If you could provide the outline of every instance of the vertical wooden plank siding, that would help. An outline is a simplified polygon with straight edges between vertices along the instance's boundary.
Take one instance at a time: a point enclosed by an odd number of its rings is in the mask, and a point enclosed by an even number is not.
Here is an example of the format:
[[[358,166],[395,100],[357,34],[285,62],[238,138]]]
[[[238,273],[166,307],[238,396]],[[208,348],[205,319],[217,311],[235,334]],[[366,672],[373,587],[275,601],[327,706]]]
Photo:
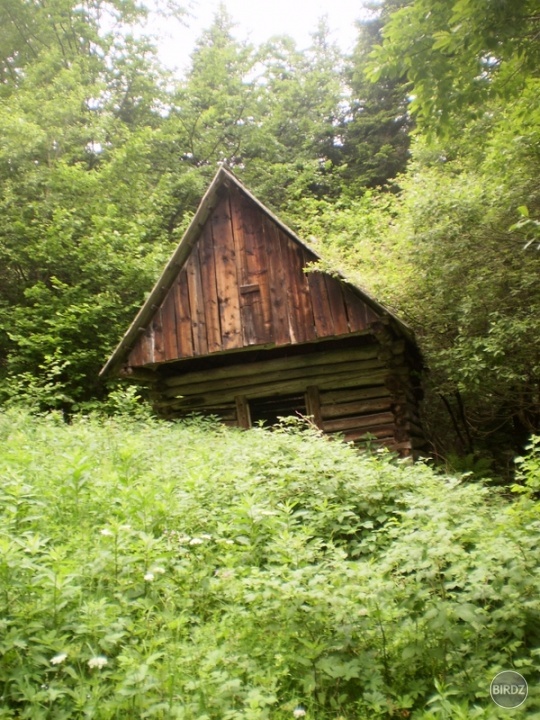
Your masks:
[[[143,364],[150,364],[154,362],[154,338],[151,323],[147,328],[144,333],[140,339],[141,347],[141,353],[143,360]]]
[[[162,312],[160,307],[156,311],[151,324],[151,329],[154,347],[154,357],[153,362],[161,362],[165,361],[164,337],[163,333]]]
[[[334,326],[334,331],[337,336],[346,334],[350,331],[347,313],[344,300],[342,283],[337,278],[324,274],[324,281],[326,285],[328,296],[330,310]]]
[[[379,318],[370,307],[365,303],[348,287],[344,285],[343,290],[349,323],[351,332],[362,331],[367,329],[368,325]]]
[[[288,309],[288,325],[290,338],[292,343],[299,343],[305,341],[306,333],[306,329],[300,319],[302,316],[302,304],[301,300],[300,287],[304,281],[303,272],[301,275],[301,261],[290,245],[287,237],[283,237],[282,233],[276,231],[276,236],[281,247],[281,252],[283,271],[285,279],[282,292],[286,294]]]
[[[208,353],[208,347],[206,329],[206,323],[204,309],[204,299],[198,254],[197,252],[192,252],[186,264],[192,327],[193,339],[193,355],[203,355]]]
[[[317,427],[322,428],[323,424],[321,409],[320,394],[317,386],[312,385],[306,388],[305,398],[307,415],[312,417],[314,422]]]
[[[335,334],[333,321],[329,301],[327,288],[323,276],[320,272],[310,272],[304,275],[306,275],[309,286],[316,332],[319,338],[329,337]]]
[[[321,272],[303,272],[306,265],[316,259],[314,254],[291,237],[238,188],[233,188],[221,198],[204,225],[176,279],[161,305],[156,311],[145,333],[140,335],[129,355],[128,363],[134,367],[253,346],[272,344],[278,346],[301,343],[366,331],[370,324],[379,319],[377,314],[353,289],[336,278]]]
[[[257,336],[255,328],[255,316],[257,312],[257,302],[260,291],[257,284],[248,283],[247,260],[246,256],[247,252],[244,229],[243,219],[240,214],[235,195],[231,194],[229,199],[231,223],[231,229],[235,252],[236,274],[239,294],[240,322],[243,346],[257,345]]]
[[[204,228],[201,235],[198,246],[201,276],[203,300],[208,348],[208,352],[213,352],[220,351],[222,347],[220,312],[218,296],[213,241],[211,226],[207,224]]]
[[[245,396],[236,396],[235,399],[236,412],[237,426],[242,428],[249,429],[251,426],[251,421],[249,404]]]
[[[185,266],[180,272],[178,277],[173,287],[174,289],[176,317],[177,337],[177,344],[179,353],[179,357],[192,357],[194,353],[193,350],[193,331],[191,319],[191,311],[189,301],[189,293],[187,275],[187,271]]]
[[[231,213],[233,234],[237,258],[237,269],[240,293],[241,317],[244,345],[266,344],[273,339],[266,252],[264,250],[264,238],[259,214],[247,198],[242,198],[239,192],[231,193]]]
[[[305,329],[305,335],[306,341],[315,340],[317,337],[317,331],[315,325],[313,302],[309,285],[308,276],[303,269],[310,263],[316,261],[316,256],[300,245],[288,238],[289,248],[293,248],[300,264],[300,273],[301,281],[299,284],[299,292],[301,312],[302,324]]]
[[[282,233],[280,233],[280,237],[285,267],[287,282],[286,288],[289,299],[290,313],[289,321],[294,342],[300,343],[316,339],[316,335],[312,304],[307,277],[303,270],[309,259],[306,255],[303,248]]]
[[[275,345],[285,345],[297,341],[290,332],[289,314],[293,314],[293,309],[289,307],[289,299],[286,292],[287,282],[284,270],[281,244],[279,240],[278,228],[266,218],[263,218],[262,227],[269,274],[269,291]]]
[[[174,288],[171,288],[162,306],[162,313],[164,340],[164,351],[166,360],[173,360],[178,357],[177,332],[176,324],[175,301],[175,297]]]
[[[143,364],[143,360],[142,355],[140,338],[141,340],[141,334],[140,331],[137,340],[134,346],[129,353],[126,364],[133,367],[139,366]]]
[[[239,292],[234,242],[230,212],[229,200],[228,196],[222,199],[211,217],[212,233],[213,238],[217,288],[219,303],[221,331],[221,345],[223,350],[242,347],[242,337],[240,317],[240,307]]]

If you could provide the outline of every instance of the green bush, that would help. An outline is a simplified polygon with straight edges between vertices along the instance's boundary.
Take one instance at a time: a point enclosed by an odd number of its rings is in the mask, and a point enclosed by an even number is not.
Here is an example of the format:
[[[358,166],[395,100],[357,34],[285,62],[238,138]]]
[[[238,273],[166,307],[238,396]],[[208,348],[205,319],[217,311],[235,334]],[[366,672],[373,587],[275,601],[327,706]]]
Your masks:
[[[185,720],[251,720],[305,717],[320,720],[483,718],[507,717],[489,698],[489,683],[499,670],[515,668],[529,680],[530,695],[523,710],[513,710],[513,717],[540,717],[540,697],[536,687],[540,633],[540,522],[535,502],[528,493],[511,502],[492,489],[436,475],[428,466],[397,461],[384,453],[360,457],[349,447],[286,423],[278,430],[233,431],[203,420],[171,425],[151,421],[79,419],[68,426],[55,414],[37,419],[12,411],[0,416],[0,718],[96,718],[181,718]]]

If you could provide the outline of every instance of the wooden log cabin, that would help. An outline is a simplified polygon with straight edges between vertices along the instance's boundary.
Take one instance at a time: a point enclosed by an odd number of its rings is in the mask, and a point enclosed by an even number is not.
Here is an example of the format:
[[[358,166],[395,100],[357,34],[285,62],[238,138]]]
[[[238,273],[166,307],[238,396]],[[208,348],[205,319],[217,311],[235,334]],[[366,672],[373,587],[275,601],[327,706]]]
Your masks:
[[[271,425],[278,417],[296,414],[309,417],[325,433],[342,435],[347,441],[380,443],[405,455],[414,455],[424,443],[418,412],[421,360],[411,330],[376,300],[341,276],[305,269],[321,258],[252,195],[227,168],[220,168],[202,201],[193,220],[150,295],[100,374],[104,377],[121,376],[149,386],[154,409],[164,418],[180,418],[195,413],[218,416],[228,425],[248,428],[262,420]]]

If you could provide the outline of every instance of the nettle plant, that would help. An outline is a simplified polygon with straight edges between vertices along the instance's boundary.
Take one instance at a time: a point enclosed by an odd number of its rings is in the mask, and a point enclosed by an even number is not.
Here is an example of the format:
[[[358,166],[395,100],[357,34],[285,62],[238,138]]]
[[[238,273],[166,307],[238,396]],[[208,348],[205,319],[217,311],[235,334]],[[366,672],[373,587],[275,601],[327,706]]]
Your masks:
[[[13,411],[0,416],[0,696],[0,718],[62,719],[67,718],[181,718],[185,720],[251,720],[302,717],[324,720],[479,718],[507,717],[489,699],[490,680],[502,669],[516,669],[529,680],[530,694],[523,711],[529,718],[540,712],[540,700],[536,686],[540,633],[539,553],[540,523],[534,496],[526,492],[512,501],[488,486],[436,475],[427,465],[400,462],[385,453],[361,456],[347,446],[289,422],[273,433],[261,428],[246,432],[227,429],[202,420],[170,425],[149,420],[80,418],[67,427],[55,414],[38,419]]]

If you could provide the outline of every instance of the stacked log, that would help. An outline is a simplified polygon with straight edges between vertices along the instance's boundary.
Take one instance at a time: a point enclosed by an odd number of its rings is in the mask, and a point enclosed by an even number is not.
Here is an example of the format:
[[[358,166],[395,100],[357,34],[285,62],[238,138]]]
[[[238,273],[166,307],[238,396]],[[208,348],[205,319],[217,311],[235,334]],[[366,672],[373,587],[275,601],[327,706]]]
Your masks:
[[[361,446],[367,443],[386,446],[404,455],[416,454],[424,442],[405,341],[396,339],[381,322],[374,329],[372,335],[357,339],[356,345],[350,347],[310,348],[309,353],[253,360],[248,353],[236,355],[235,362],[201,370],[192,369],[182,373],[172,368],[156,382],[157,374],[145,369],[137,369],[131,376],[151,384],[149,392],[156,413],[168,418],[182,418],[194,413],[217,416],[228,425],[248,428],[261,419],[270,422],[272,417],[295,413],[310,416],[315,424],[326,434],[338,436]]]

